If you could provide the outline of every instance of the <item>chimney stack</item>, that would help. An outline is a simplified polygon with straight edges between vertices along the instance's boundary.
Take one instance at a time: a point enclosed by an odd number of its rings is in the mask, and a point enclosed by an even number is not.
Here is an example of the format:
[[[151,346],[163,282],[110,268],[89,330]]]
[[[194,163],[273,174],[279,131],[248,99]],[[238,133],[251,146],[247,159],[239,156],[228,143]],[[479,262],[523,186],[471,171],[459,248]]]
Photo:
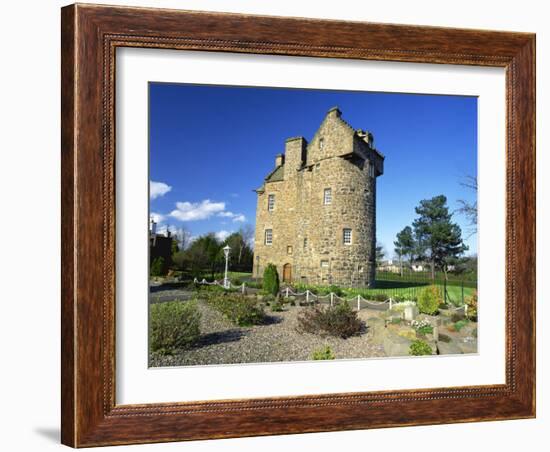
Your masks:
[[[282,165],[283,165],[284,161],[284,155],[282,154],[277,154],[275,160],[275,166],[276,168]]]

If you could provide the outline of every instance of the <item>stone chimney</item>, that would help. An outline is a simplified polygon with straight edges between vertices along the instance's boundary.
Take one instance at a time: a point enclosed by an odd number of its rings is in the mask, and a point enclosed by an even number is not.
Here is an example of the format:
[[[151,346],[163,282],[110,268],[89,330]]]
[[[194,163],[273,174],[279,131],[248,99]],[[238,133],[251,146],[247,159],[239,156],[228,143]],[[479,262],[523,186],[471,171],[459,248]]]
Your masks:
[[[282,154],[277,154],[275,160],[275,166],[276,168],[282,165],[283,165],[284,161],[284,155]]]
[[[285,180],[287,177],[287,175],[291,177],[297,170],[301,168],[306,160],[306,156],[307,142],[304,137],[294,137],[286,140],[285,147],[285,153],[284,157],[285,165]]]

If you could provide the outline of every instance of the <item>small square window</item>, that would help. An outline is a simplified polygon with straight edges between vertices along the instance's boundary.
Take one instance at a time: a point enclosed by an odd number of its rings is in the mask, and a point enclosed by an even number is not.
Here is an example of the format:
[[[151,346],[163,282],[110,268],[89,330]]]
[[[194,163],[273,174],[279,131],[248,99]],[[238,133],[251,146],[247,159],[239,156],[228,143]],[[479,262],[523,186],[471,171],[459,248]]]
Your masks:
[[[265,245],[272,245],[273,238],[272,229],[266,229],[265,232]]]
[[[293,247],[291,246],[287,246],[287,254],[289,254],[289,255],[293,253]]]
[[[275,206],[275,195],[273,194],[269,194],[268,197],[268,211],[273,211]]]
[[[344,228],[343,231],[343,241],[344,245],[351,245],[352,243],[352,230],[349,228]]]
[[[322,150],[323,150],[324,146],[324,138],[320,138],[319,141],[319,149]]]
[[[329,261],[327,260],[321,260],[320,264],[321,268],[328,268],[329,266]]]
[[[308,241],[307,236],[305,239],[304,237],[303,246],[304,250],[306,250],[308,246]]]
[[[332,202],[332,195],[331,188],[325,188],[324,191],[324,197],[323,199],[324,205],[330,205]]]

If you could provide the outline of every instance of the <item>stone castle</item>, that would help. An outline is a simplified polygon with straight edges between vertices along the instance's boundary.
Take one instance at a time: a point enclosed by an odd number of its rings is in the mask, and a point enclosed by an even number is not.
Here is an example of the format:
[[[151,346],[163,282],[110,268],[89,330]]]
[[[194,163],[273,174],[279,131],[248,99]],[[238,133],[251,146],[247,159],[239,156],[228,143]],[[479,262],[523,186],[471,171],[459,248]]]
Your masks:
[[[269,263],[275,264],[282,280],[289,283],[298,283],[355,287],[369,286],[374,283],[375,270],[376,222],[376,178],[383,174],[384,157],[374,146],[373,134],[359,129],[354,129],[342,119],[340,110],[336,107],[329,110],[310,143],[302,137],[286,139],[284,154],[276,155],[274,170],[266,177],[262,186],[257,191],[257,205],[253,277],[262,277],[265,266]]]

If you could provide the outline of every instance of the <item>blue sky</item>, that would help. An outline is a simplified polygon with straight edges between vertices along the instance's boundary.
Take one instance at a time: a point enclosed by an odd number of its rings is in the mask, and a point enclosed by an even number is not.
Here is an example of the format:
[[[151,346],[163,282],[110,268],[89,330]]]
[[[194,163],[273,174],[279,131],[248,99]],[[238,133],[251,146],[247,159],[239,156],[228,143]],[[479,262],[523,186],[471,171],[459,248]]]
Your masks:
[[[475,200],[475,193],[459,184],[468,175],[477,176],[477,97],[339,91],[213,86],[149,83],[150,118],[150,170],[151,188],[150,211],[158,219],[161,229],[168,225],[173,229],[184,227],[194,236],[214,231],[221,237],[246,224],[255,225],[256,194],[252,191],[261,185],[264,177],[274,168],[275,155],[284,151],[285,138],[301,135],[310,141],[330,107],[339,106],[342,116],[352,127],[366,129],[373,133],[376,147],[385,155],[385,172],[377,181],[377,239],[392,256],[395,234],[415,219],[415,208],[420,200],[444,194],[452,211],[458,208],[457,199]],[[457,213],[453,219],[462,227],[464,237],[469,236],[467,220]],[[476,235],[466,240],[470,248],[467,254],[476,253]]]

